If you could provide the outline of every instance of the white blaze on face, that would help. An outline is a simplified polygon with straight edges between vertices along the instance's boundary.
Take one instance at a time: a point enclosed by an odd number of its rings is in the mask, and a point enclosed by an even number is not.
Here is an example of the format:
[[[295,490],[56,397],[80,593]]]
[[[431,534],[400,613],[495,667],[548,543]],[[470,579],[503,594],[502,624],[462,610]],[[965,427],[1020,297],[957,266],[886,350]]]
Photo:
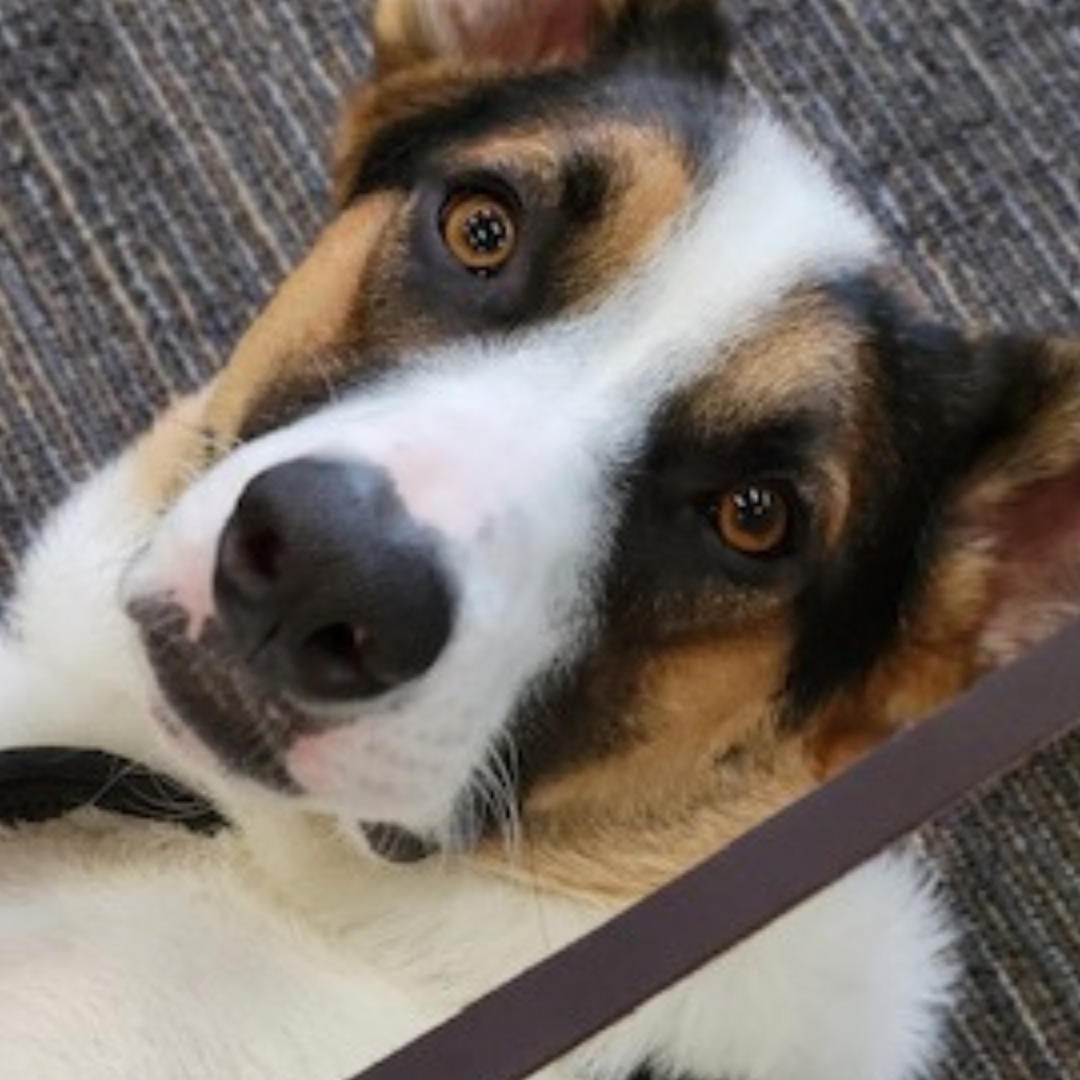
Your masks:
[[[218,538],[246,484],[265,469],[303,456],[373,465],[389,474],[409,515],[437,535],[460,602],[453,637],[435,665],[419,679],[380,698],[358,704],[340,727],[298,740],[287,757],[288,769],[316,801],[355,820],[390,821],[418,831],[443,832],[460,795],[482,763],[528,684],[554,664],[571,661],[588,631],[590,584],[601,571],[619,512],[611,478],[636,451],[659,404],[672,392],[718,364],[794,287],[864,268],[876,258],[875,236],[807,153],[767,119],[745,121],[704,194],[646,261],[590,313],[496,345],[467,342],[430,356],[408,359],[394,379],[345,399],[231,454],[179,500],[132,580],[136,594],[169,593],[188,603],[193,616],[205,617]]]

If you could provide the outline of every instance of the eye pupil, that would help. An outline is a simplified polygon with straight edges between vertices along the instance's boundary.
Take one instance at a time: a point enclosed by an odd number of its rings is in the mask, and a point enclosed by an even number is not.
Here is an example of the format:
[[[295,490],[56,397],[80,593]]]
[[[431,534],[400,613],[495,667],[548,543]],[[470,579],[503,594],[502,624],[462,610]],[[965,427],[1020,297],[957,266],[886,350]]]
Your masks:
[[[753,534],[767,533],[771,528],[777,512],[778,499],[775,493],[767,489],[752,486],[732,494],[733,507],[740,527]]]
[[[440,226],[444,243],[451,254],[463,267],[478,276],[489,277],[501,269],[509,261],[517,245],[517,234],[514,216],[510,208],[496,196],[477,193],[462,192],[451,198],[443,209]]]
[[[509,240],[509,229],[505,218],[491,208],[479,208],[469,215],[464,223],[462,231],[464,240],[474,252],[480,255],[496,254]]]

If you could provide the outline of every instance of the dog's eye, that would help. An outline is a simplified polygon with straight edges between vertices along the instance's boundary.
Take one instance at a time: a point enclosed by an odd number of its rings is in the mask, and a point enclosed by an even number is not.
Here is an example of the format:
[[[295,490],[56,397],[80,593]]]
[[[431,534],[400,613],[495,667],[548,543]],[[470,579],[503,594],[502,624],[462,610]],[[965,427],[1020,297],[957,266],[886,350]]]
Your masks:
[[[516,215],[506,201],[492,194],[472,191],[466,191],[451,196],[442,209],[440,223],[442,238],[448,250],[463,267],[478,276],[485,277],[494,275],[509,261],[517,245]]]
[[[711,516],[719,536],[728,547],[741,554],[756,558],[766,558],[783,554],[790,548],[796,517],[793,495],[785,483],[774,481],[756,481],[741,484],[726,491],[711,505]]]

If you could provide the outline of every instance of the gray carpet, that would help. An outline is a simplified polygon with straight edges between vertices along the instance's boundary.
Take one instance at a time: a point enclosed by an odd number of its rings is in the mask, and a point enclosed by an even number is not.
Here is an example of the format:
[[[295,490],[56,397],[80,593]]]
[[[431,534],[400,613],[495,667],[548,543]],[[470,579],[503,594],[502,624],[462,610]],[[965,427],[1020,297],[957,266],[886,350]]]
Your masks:
[[[8,588],[14,560],[49,504],[140,428],[170,394],[196,384],[221,358],[311,236],[324,210],[323,148],[337,99],[365,63],[366,45],[356,0],[0,0],[0,595]],[[732,0],[744,43],[738,73],[832,160],[897,244],[910,289],[941,316],[964,323],[1080,326],[1080,2],[1070,0]],[[955,1024],[948,1080],[1059,1080],[1080,1076],[1080,740],[1074,738],[968,806],[925,839],[943,866],[967,925],[971,975],[964,1007]]]

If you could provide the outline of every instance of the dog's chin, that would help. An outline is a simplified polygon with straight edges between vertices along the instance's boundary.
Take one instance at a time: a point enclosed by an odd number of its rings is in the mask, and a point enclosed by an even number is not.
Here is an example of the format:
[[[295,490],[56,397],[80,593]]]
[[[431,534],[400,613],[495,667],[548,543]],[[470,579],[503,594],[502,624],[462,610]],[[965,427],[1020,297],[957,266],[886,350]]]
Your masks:
[[[298,736],[332,726],[327,719],[280,694],[267,690],[247,674],[245,666],[231,651],[228,639],[212,620],[196,636],[191,633],[187,613],[172,601],[138,600],[129,605],[128,612],[136,624],[161,697],[162,708],[156,711],[160,722],[174,740],[197,748],[200,760],[237,783],[253,783],[275,795],[300,801],[308,794],[290,773],[286,764],[287,752]],[[415,863],[436,851],[437,844],[398,823],[384,821],[355,822],[372,853],[384,860],[399,863]]]

